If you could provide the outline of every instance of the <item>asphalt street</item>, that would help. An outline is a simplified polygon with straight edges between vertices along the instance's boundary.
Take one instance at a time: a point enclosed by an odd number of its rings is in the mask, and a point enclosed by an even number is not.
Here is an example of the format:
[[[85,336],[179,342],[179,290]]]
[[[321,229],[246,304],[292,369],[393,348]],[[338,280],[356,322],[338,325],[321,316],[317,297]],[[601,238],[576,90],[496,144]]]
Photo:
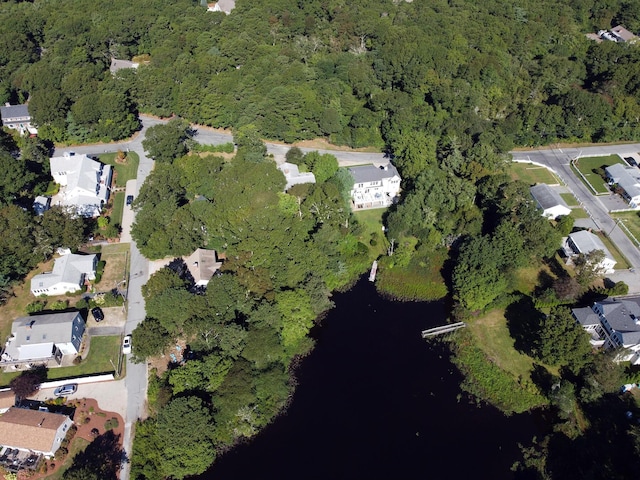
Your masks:
[[[629,283],[630,293],[640,293],[640,252],[615,221],[608,214],[609,210],[603,203],[600,198],[594,195],[571,170],[570,162],[581,157],[604,156],[614,154],[625,156],[634,153],[640,152],[640,144],[627,144],[623,145],[600,146],[577,148],[565,148],[537,149],[529,151],[523,151],[511,152],[514,159],[534,162],[550,168],[555,171],[580,202],[600,230],[607,234],[631,264],[634,271],[624,273],[620,272],[617,276]],[[612,279],[616,278],[615,274]]]

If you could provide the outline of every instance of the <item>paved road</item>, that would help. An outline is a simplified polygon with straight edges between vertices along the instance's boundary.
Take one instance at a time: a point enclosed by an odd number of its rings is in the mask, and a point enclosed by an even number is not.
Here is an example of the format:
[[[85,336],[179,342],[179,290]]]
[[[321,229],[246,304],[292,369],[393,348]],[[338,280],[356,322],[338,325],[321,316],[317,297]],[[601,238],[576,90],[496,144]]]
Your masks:
[[[606,233],[621,251],[636,271],[624,275],[625,281],[629,284],[631,292],[640,293],[640,252],[612,218],[608,214],[609,209],[604,206],[600,198],[594,196],[588,188],[575,175],[570,167],[571,160],[581,157],[600,156],[619,154],[623,156],[633,153],[640,152],[640,144],[628,144],[626,145],[601,146],[578,148],[558,149],[538,149],[529,151],[511,152],[514,159],[530,161],[544,165],[554,170],[583,205],[599,229]]]

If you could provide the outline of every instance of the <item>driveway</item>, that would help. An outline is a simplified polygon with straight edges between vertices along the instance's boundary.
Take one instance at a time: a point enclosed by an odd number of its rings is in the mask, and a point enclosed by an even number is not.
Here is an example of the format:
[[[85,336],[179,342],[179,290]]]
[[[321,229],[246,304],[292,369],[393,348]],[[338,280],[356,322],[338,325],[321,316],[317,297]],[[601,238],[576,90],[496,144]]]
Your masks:
[[[123,208],[123,212],[121,229],[122,229],[120,240],[121,243],[130,243],[132,240],[130,232],[131,232],[131,227],[134,221],[135,216],[131,205],[126,205],[126,198],[129,196],[136,197],[137,193],[137,179],[132,179],[127,181],[126,185],[125,200],[125,204]]]
[[[82,384],[79,384],[75,394],[67,396],[66,399],[73,399],[92,398],[97,400],[99,406],[102,410],[114,412],[119,414],[125,419],[127,396],[125,386],[125,379],[120,380]],[[46,388],[38,391],[37,395],[29,398],[36,400],[43,401],[57,398],[53,394],[55,388]]]

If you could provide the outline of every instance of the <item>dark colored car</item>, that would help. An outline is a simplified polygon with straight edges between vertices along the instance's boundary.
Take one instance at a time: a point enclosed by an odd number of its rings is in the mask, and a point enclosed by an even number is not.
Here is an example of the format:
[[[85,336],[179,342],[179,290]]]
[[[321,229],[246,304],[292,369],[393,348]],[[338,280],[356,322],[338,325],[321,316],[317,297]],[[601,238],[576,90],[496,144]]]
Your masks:
[[[134,199],[134,196],[132,195],[128,195],[126,198],[126,205],[129,206],[131,205]]]
[[[104,314],[100,307],[96,307],[92,309],[91,312],[97,323],[103,320],[104,320]]]

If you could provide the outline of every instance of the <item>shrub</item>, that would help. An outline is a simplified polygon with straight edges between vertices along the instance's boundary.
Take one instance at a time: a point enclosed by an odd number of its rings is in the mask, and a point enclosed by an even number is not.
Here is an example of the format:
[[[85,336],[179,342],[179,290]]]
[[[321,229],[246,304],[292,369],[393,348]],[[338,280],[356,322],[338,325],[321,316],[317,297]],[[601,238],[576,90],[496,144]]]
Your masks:
[[[33,302],[28,304],[25,308],[26,313],[29,314],[40,312],[45,308],[46,302],[36,301]]]
[[[89,301],[85,298],[81,298],[76,304],[76,308],[79,310],[86,309],[88,309],[89,305]]]
[[[113,429],[118,428],[119,424],[117,418],[113,417],[112,418],[106,421],[104,427],[106,431],[112,430]]]
[[[57,300],[53,302],[49,305],[49,309],[52,310],[65,310],[68,306],[68,300]]]
[[[64,447],[60,447],[55,453],[54,458],[57,460],[62,460],[67,456],[68,452],[68,450]]]

